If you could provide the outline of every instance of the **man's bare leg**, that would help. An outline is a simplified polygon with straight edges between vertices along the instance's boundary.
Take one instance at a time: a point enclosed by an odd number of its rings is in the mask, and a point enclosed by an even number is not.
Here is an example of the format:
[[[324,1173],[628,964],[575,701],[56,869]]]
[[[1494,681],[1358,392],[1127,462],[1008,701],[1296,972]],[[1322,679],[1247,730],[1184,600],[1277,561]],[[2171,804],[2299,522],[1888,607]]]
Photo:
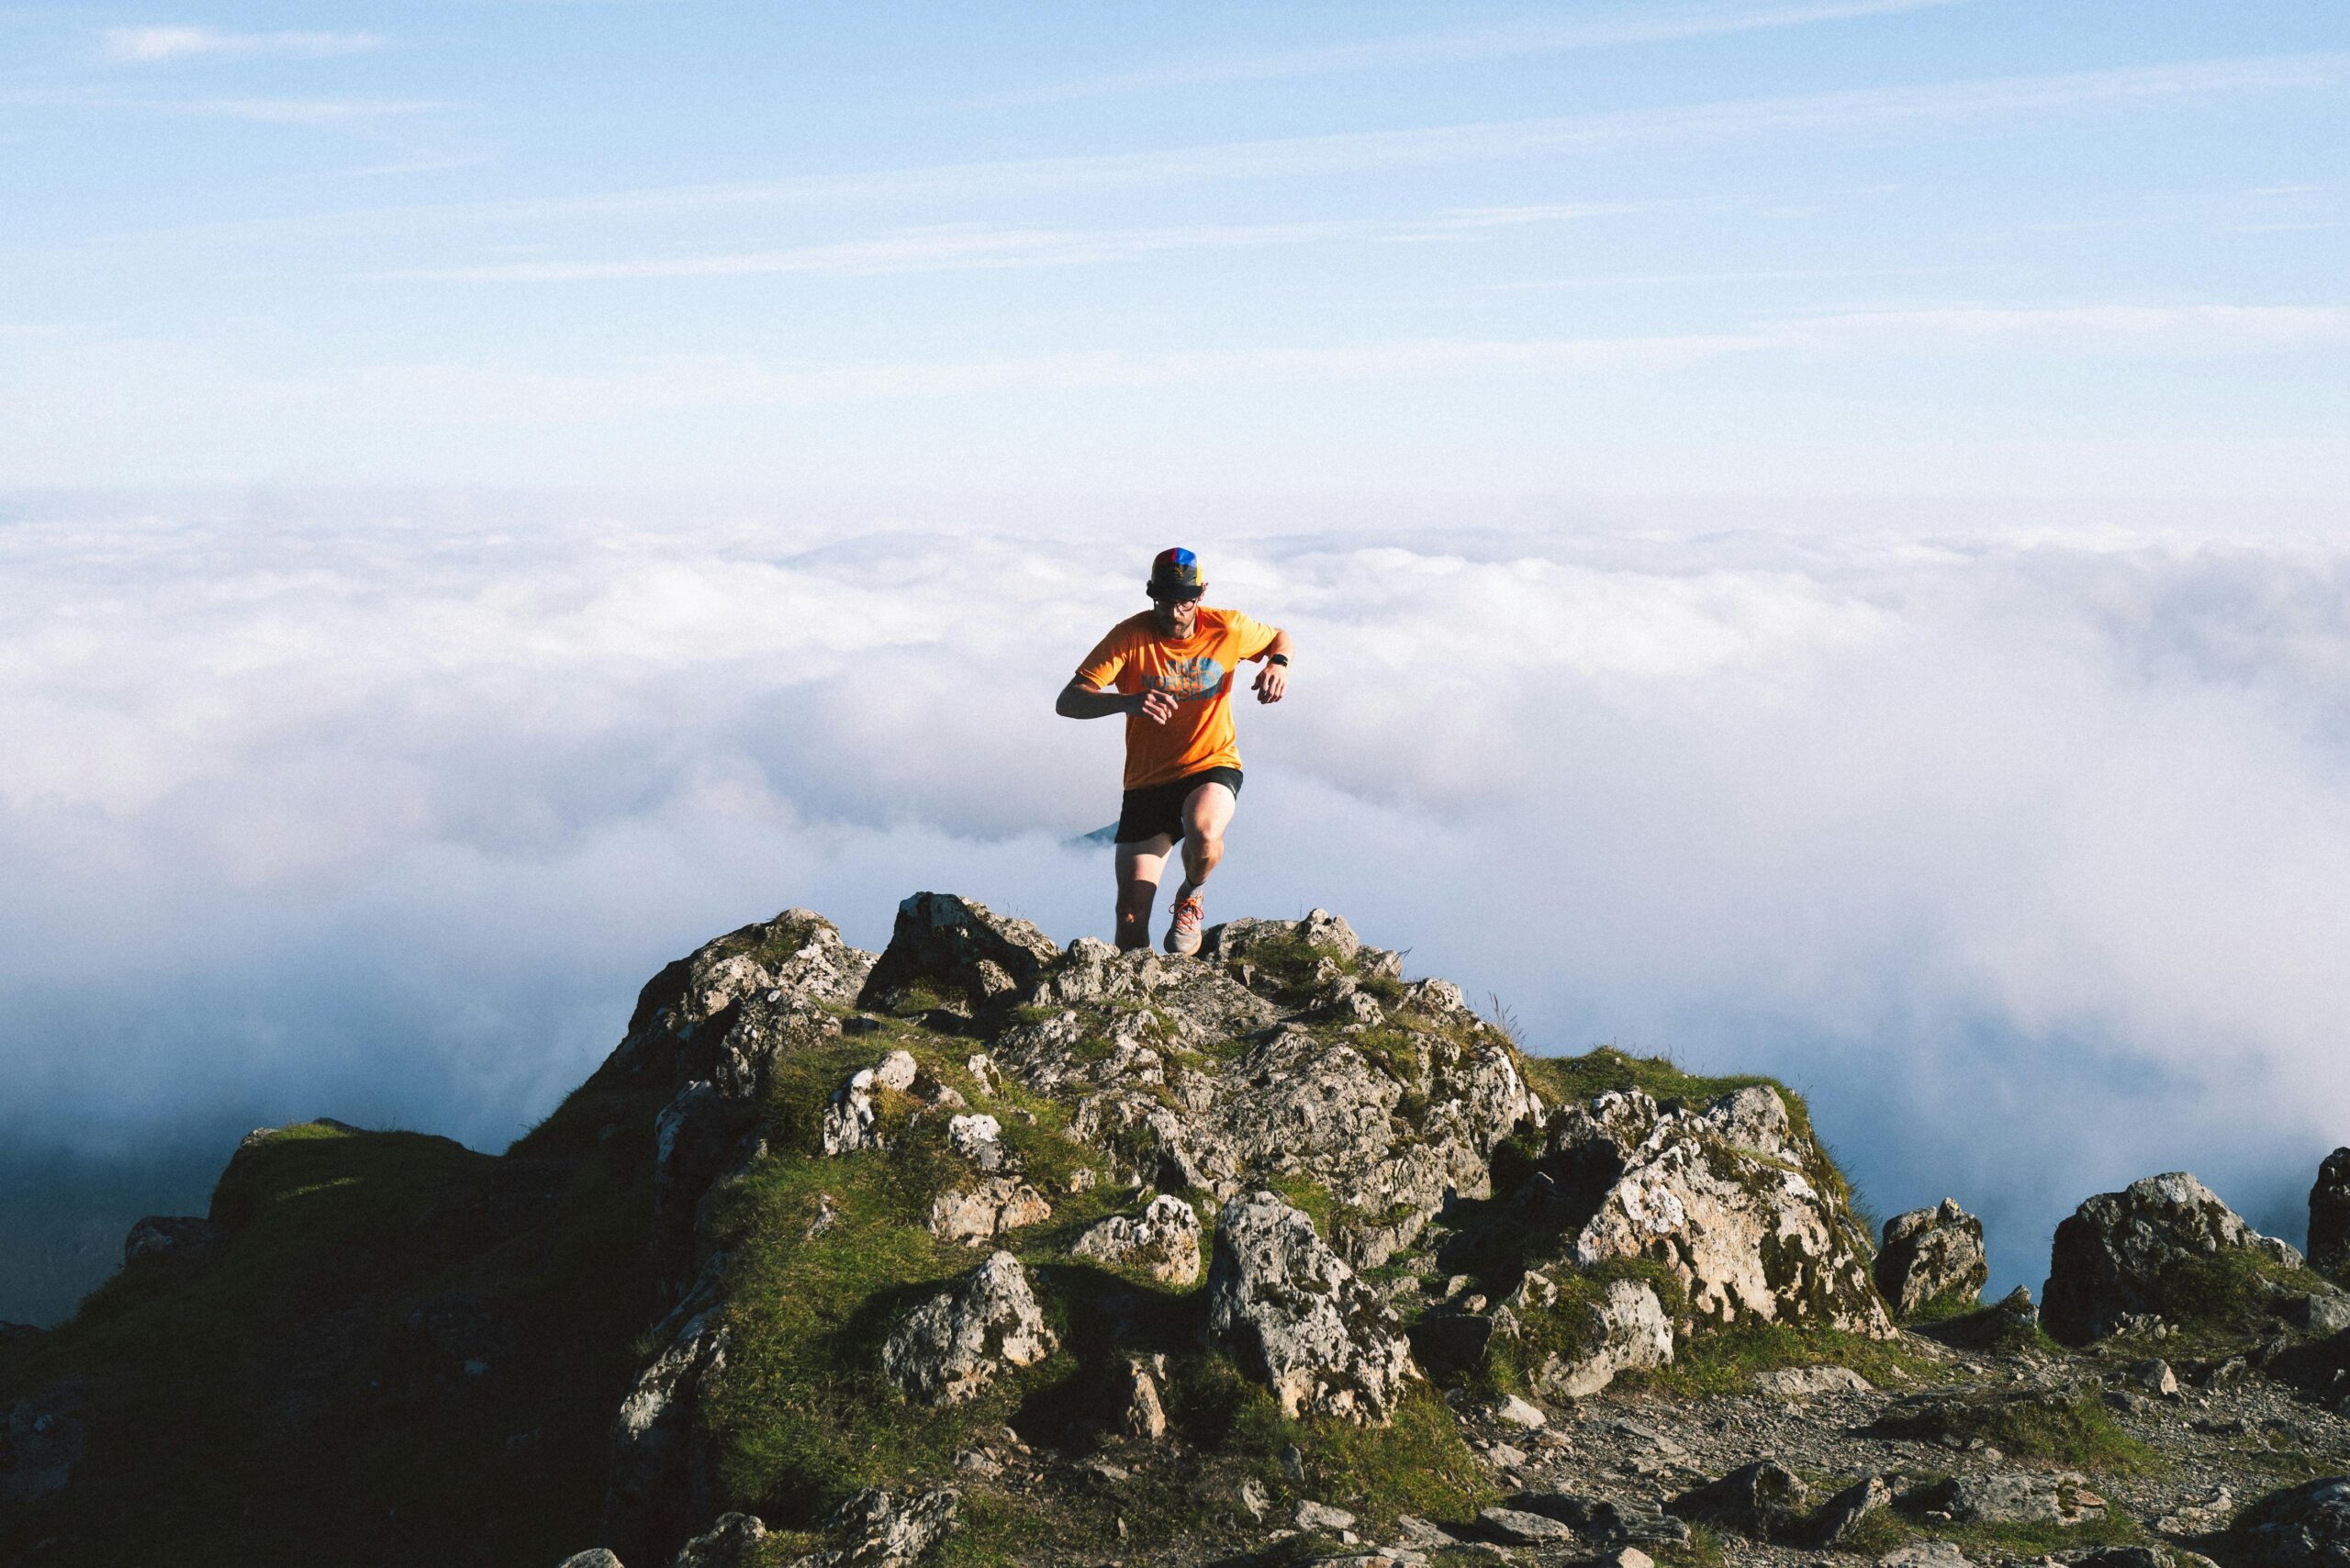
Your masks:
[[[1116,904],[1116,946],[1122,950],[1147,949],[1150,945],[1149,931],[1152,908],[1166,860],[1174,840],[1164,833],[1148,839],[1115,846]]]
[[[1186,799],[1183,810],[1185,831],[1181,842],[1184,878],[1176,894],[1177,902],[1196,895],[1222,858],[1224,833],[1237,808],[1236,797],[1230,787],[1212,780],[1194,789]]]

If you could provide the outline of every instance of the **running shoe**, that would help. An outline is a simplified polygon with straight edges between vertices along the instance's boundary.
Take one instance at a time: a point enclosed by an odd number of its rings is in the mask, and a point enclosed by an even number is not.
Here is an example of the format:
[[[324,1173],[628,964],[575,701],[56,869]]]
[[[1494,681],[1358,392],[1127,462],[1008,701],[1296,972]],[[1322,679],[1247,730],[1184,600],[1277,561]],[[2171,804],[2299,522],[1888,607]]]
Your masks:
[[[1203,904],[1199,896],[1178,899],[1172,906],[1172,920],[1164,938],[1165,948],[1171,955],[1194,955],[1201,947]]]

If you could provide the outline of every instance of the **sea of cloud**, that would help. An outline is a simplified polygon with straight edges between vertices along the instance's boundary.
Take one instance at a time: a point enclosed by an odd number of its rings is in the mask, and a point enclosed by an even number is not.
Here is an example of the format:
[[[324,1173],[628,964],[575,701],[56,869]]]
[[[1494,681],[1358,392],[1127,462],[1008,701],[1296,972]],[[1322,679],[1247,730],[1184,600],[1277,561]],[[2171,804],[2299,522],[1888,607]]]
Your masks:
[[[2085,1195],[2163,1169],[2193,1168],[2260,1223],[2291,1236],[2317,1159],[2350,1136],[2350,971],[2338,959],[2350,908],[2350,545],[2160,532],[1645,528],[1462,517],[1370,527],[1200,529],[1213,596],[1290,628],[1300,644],[1290,701],[1240,715],[1249,780],[1209,913],[1294,914],[1318,903],[1512,1014],[1538,1049],[1607,1043],[1795,1082],[1881,1213],[1954,1194],[1990,1223],[1998,1284],[2039,1281],[2052,1225]],[[502,1147],[587,1073],[616,1039],[637,984],[707,936],[796,903],[878,946],[899,897],[923,887],[962,891],[1068,936],[1107,930],[1109,857],[1080,836],[1114,817],[1118,726],[1055,720],[1050,699],[1091,641],[1133,608],[1154,535],[932,504],[830,511],[290,498],[240,500],[17,499],[0,518],[0,1246],[26,1265],[0,1316],[53,1316],[106,1271],[126,1212],[193,1207],[244,1126],[323,1114]]]

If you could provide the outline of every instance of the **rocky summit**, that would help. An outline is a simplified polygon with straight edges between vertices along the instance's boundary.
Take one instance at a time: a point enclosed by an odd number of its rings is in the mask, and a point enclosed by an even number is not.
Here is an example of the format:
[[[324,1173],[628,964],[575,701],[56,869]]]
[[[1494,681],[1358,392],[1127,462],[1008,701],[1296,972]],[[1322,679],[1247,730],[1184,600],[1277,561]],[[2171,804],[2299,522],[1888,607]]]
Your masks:
[[[954,894],[906,899],[884,952],[860,952],[802,910],[721,936],[654,977],[603,1066],[503,1156],[326,1119],[253,1133],[233,1152],[205,1215],[151,1215],[126,1238],[124,1269],[53,1331],[0,1325],[0,1562],[33,1564],[496,1564],[511,1568],[904,1568],[934,1565],[1987,1563],[2350,1565],[2350,1299],[2331,1276],[2350,1256],[2350,1148],[2328,1160],[2312,1192],[2311,1258],[2255,1231],[2190,1175],[2174,1171],[2086,1199],[2057,1234],[2044,1291],[1986,1304],[1984,1229],[1954,1197],[1871,1227],[1796,1095],[1764,1078],[1707,1078],[1611,1050],[1545,1058],[1329,913],[1214,927],[1192,959],[1068,942]]]

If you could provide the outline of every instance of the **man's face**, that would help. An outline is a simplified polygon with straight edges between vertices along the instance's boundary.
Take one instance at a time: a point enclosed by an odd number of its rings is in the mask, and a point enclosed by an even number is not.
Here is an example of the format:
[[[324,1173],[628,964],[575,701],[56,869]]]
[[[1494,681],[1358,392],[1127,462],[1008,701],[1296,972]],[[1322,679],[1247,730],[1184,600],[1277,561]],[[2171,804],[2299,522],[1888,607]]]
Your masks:
[[[1196,628],[1198,600],[1194,599],[1181,600],[1155,599],[1154,604],[1158,630],[1162,636],[1177,639],[1189,638]]]

